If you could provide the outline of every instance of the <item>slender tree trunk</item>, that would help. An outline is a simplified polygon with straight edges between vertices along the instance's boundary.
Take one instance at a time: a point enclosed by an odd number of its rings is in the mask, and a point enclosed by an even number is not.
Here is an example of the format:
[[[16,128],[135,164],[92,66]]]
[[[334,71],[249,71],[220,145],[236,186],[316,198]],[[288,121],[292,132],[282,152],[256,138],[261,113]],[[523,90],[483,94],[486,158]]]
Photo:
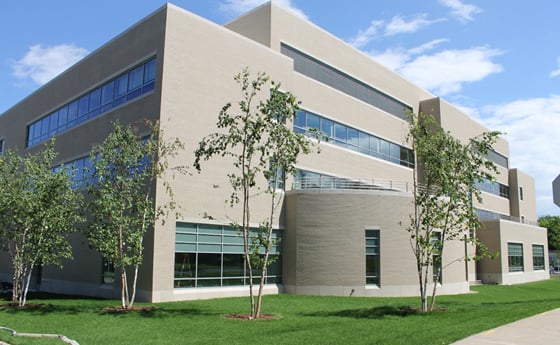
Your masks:
[[[130,308],[132,307],[135,300],[136,290],[137,280],[139,268],[139,266],[137,263],[135,266],[133,279],[132,290],[132,295],[130,300],[129,307]]]
[[[22,268],[20,263],[18,262],[20,261],[18,256],[17,255],[14,259],[12,282],[12,302],[15,303],[19,301],[20,287],[20,279],[22,272]]]
[[[423,276],[424,274],[423,280],[422,299],[422,312],[426,312],[428,311],[427,298],[427,291],[429,280],[429,266],[425,266],[423,270]]]
[[[26,270],[26,276],[24,277],[25,281],[22,294],[21,294],[19,307],[22,308],[24,307],[26,303],[26,299],[29,287],[33,269],[33,265],[30,265]]]
[[[435,305],[436,296],[437,284],[439,282],[441,275],[441,269],[439,266],[436,274],[436,278],[434,282],[433,281],[434,286],[433,287],[431,299],[429,307],[429,311],[433,311],[433,309]]]
[[[265,256],[263,264],[263,268],[261,274],[261,279],[258,294],[256,314],[256,318],[259,318],[261,313],[263,291],[264,287],[264,283],[268,267],[268,263],[271,247],[273,223],[275,212],[276,193],[273,189],[271,200],[271,209],[267,232],[266,244],[265,249]],[[278,170],[277,168],[274,175],[273,184],[273,188],[276,188],[277,182],[279,177],[278,174]]]
[[[245,254],[248,272],[249,274],[249,283],[250,305],[250,318],[254,320],[255,314],[255,304],[253,290],[253,271],[251,259],[250,246],[251,240],[250,235],[250,231],[249,222],[250,218],[249,215],[248,188],[245,188],[244,193],[245,194],[244,199],[246,200],[244,204],[244,234]]]

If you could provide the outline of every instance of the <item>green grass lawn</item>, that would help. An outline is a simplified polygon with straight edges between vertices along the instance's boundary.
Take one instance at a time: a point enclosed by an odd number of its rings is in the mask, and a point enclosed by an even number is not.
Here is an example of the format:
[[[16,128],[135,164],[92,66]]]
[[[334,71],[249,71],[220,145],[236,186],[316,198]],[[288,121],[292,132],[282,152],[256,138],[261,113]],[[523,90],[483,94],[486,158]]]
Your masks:
[[[30,295],[32,304],[41,304],[40,307],[24,309],[0,309],[0,325],[24,332],[57,333],[76,340],[82,345],[93,344],[325,344],[447,344],[472,334],[551,309],[560,308],[560,279],[555,278],[548,281],[514,286],[480,286],[471,288],[479,293],[438,297],[439,311],[424,315],[413,311],[419,304],[419,298],[372,298],[303,296],[285,295],[265,296],[263,312],[279,315],[277,319],[252,321],[226,319],[225,314],[247,312],[249,298],[231,298],[197,301],[154,304],[153,310],[130,313],[111,313],[103,311],[104,307],[118,305],[118,301],[83,299],[70,297]],[[15,338],[2,331],[0,339],[15,344],[65,344],[59,340]]]

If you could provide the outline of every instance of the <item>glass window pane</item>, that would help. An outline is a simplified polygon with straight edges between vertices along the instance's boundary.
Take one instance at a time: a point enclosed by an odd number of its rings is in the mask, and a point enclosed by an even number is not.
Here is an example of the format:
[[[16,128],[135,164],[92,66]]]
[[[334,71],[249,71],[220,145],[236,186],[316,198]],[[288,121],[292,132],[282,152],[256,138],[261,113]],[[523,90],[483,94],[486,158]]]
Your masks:
[[[78,117],[81,117],[87,113],[89,109],[89,95],[85,95],[80,98],[78,102]]]
[[[400,146],[393,143],[390,143],[390,160],[395,163],[399,163],[400,161]]]
[[[28,146],[34,145],[33,144],[35,136],[34,131],[35,133],[36,124],[32,124],[28,126],[27,145]]]
[[[199,243],[198,246],[198,250],[201,252],[214,253],[223,251],[220,244],[205,244]]]
[[[241,236],[224,236],[223,238],[223,242],[226,244],[239,244],[243,245],[243,237]]]
[[[113,81],[111,81],[102,86],[102,104],[104,105],[111,102],[113,99]]]
[[[47,117],[46,117],[41,120],[41,135],[47,135],[49,130],[49,126],[50,119]]]
[[[369,153],[370,137],[372,137],[368,134],[360,131],[359,134],[359,143],[358,143],[360,150],[360,152],[367,153]]]
[[[183,232],[196,233],[197,231],[197,226],[196,224],[188,223],[177,223],[176,228],[177,232]]]
[[[366,258],[366,276],[378,276],[379,272],[379,256],[377,255],[367,255]]]
[[[69,122],[76,119],[77,118],[78,110],[78,101],[74,101],[68,105],[68,120]]]
[[[221,254],[213,254],[198,253],[198,271],[197,278],[204,277],[221,277]]]
[[[322,118],[324,119],[321,119],[321,130],[326,137],[327,135],[327,138],[332,139],[334,136],[334,125],[333,121],[326,119]]]
[[[358,145],[358,136],[359,138],[358,132],[357,130],[352,128],[348,128],[347,133],[348,138],[347,139],[348,144],[351,145],[350,148],[355,149],[357,149]]]
[[[196,257],[196,253],[175,253],[175,261],[174,278],[195,278]]]
[[[178,242],[196,242],[197,238],[196,234],[184,233],[176,233],[176,236],[175,241]]]
[[[198,229],[199,233],[212,234],[221,234],[222,232],[222,226],[216,225],[199,224]]]
[[[101,88],[97,88],[90,93],[90,98],[89,103],[90,101],[89,108],[91,110],[93,110],[99,108],[101,104]]]
[[[379,143],[380,145],[380,153],[382,158],[385,159],[389,159],[390,155],[390,153],[389,142],[382,140],[381,139]]]
[[[199,242],[208,243],[221,243],[221,235],[211,235],[199,234],[198,236],[198,240]]]
[[[69,107],[65,106],[60,109],[59,110],[59,126],[65,128],[65,126],[67,122],[68,108]]]
[[[126,94],[127,93],[128,83],[128,74],[124,74],[116,79],[114,82],[114,98],[117,98]]]
[[[307,127],[306,126],[306,114],[305,112],[301,110],[297,110],[296,113],[294,120],[294,127],[303,128]]]
[[[128,89],[129,91],[134,90],[141,87],[143,82],[144,66],[142,65],[129,72],[129,81]]]
[[[315,115],[316,114],[307,113],[307,128],[318,129],[319,131],[320,127],[320,120],[319,116]]]
[[[144,83],[147,83],[151,81],[155,80],[156,68],[156,59],[153,59],[145,64],[144,73]]]
[[[55,134],[56,130],[58,127],[58,111],[55,112],[49,115],[49,123],[50,121],[49,131],[50,135],[51,135]]]
[[[243,244],[224,244],[222,249],[223,253],[228,253],[232,254],[237,253],[244,253],[244,248]]]
[[[334,125],[335,135],[335,140],[338,142],[345,144],[347,141],[347,127],[337,123]]]
[[[223,277],[243,277],[244,275],[245,260],[242,254],[223,254]]]
[[[380,149],[379,145],[380,141],[379,138],[372,136],[370,138],[370,151],[371,151],[378,154],[379,152],[380,154]]]
[[[224,235],[236,236],[240,236],[242,235],[242,231],[230,226],[225,226],[224,225],[223,230]]]

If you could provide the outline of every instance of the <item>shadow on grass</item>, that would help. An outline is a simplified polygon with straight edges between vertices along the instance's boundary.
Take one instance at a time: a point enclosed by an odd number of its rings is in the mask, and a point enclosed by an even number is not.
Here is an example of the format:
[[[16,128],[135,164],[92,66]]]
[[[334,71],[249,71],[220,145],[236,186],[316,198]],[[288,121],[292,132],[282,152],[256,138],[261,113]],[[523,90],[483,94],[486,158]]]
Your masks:
[[[334,311],[311,313],[304,314],[305,316],[322,317],[329,317],[333,316],[338,317],[344,317],[360,319],[381,319],[387,316],[392,316],[405,317],[413,315],[424,315],[418,308],[407,306],[379,306],[379,307],[359,309],[353,309]]]
[[[187,318],[191,317],[221,315],[218,313],[213,313],[202,310],[204,309],[190,307],[176,308],[169,308],[153,306],[145,308],[141,308],[137,310],[132,310],[128,311],[124,310],[101,308],[98,312],[99,315],[105,315],[117,317],[132,317],[155,318],[163,319],[166,318],[185,317]]]
[[[91,308],[77,305],[73,306],[67,305],[55,305],[48,303],[36,303],[32,301],[26,304],[23,308],[8,304],[0,305],[0,309],[13,314],[18,313],[22,313],[39,315],[43,315],[57,313],[62,313],[72,315],[83,313],[91,312]]]
[[[199,308],[187,307],[170,309],[153,306],[127,311],[123,310],[118,310],[118,307],[109,307],[109,310],[106,305],[60,305],[48,303],[39,303],[29,302],[24,308],[20,308],[7,304],[0,304],[0,312],[12,314],[17,314],[22,313],[30,315],[47,315],[64,314],[68,315],[89,314],[97,314],[101,316],[111,316],[121,318],[131,317],[152,318],[157,318],[161,319],[179,317],[217,316],[222,314],[209,312]]]
[[[4,293],[0,294],[0,312],[12,314],[44,315],[65,314],[69,315],[88,314],[97,314],[101,316],[128,317],[157,318],[187,317],[206,316],[217,316],[222,314],[209,312],[197,307],[174,307],[151,305],[140,305],[132,310],[126,311],[119,308],[119,301],[83,296],[62,295],[38,292],[28,293],[27,303],[24,308],[19,308],[11,303],[11,293]]]
[[[522,300],[516,301],[505,301],[487,302],[483,302],[479,304],[483,306],[498,305],[521,305],[526,304],[545,303],[549,303],[554,302],[560,305],[560,298],[543,298],[541,299]]]

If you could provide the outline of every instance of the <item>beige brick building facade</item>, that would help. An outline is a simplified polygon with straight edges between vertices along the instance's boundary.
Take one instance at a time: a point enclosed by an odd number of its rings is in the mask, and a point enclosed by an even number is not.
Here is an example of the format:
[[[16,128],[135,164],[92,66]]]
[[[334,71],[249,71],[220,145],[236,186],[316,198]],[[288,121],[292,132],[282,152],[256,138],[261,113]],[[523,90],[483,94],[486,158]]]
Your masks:
[[[287,178],[285,190],[278,192],[284,203],[274,222],[282,259],[268,272],[267,293],[379,296],[409,296],[419,294],[414,259],[405,227],[412,209],[413,154],[406,140],[407,129],[406,111],[432,113],[444,128],[463,141],[488,130],[455,107],[401,77],[329,33],[270,2],[221,27],[173,5],[165,5],[94,52],[0,116],[0,140],[3,148],[29,152],[39,149],[47,138],[55,136],[59,162],[87,166],[89,151],[106,137],[114,120],[129,124],[144,118],[160,119],[166,136],[180,138],[187,148],[171,165],[193,164],[195,147],[203,136],[214,131],[218,112],[224,104],[241,99],[233,76],[247,66],[254,72],[264,71],[298,97],[303,106],[292,128],[302,134],[313,127],[324,131],[331,139],[320,144],[321,153],[300,158],[298,175]],[[170,179],[183,217],[160,224],[148,235],[139,284],[139,297],[150,302],[247,295],[247,275],[242,261],[239,235],[229,225],[231,219],[240,219],[239,209],[223,206],[230,192],[226,173],[231,163],[226,159],[214,159],[204,164],[202,173]],[[458,260],[475,252],[461,242],[449,243],[443,262],[444,268],[440,293],[467,293],[471,282],[518,283],[549,278],[546,230],[530,224],[537,219],[533,178],[509,166],[508,142],[500,138],[490,157],[500,167],[496,182],[481,186],[485,202],[475,205],[487,226],[479,237],[502,256],[498,260],[475,263]],[[103,278],[106,267],[80,234],[73,238],[74,260],[66,262],[63,270],[43,266],[35,282],[41,290],[109,297],[119,296],[120,288]],[[267,215],[268,203],[258,195],[252,208],[254,226]],[[10,280],[8,258],[0,253],[0,280]],[[156,193],[157,202],[164,202],[165,193]]]

